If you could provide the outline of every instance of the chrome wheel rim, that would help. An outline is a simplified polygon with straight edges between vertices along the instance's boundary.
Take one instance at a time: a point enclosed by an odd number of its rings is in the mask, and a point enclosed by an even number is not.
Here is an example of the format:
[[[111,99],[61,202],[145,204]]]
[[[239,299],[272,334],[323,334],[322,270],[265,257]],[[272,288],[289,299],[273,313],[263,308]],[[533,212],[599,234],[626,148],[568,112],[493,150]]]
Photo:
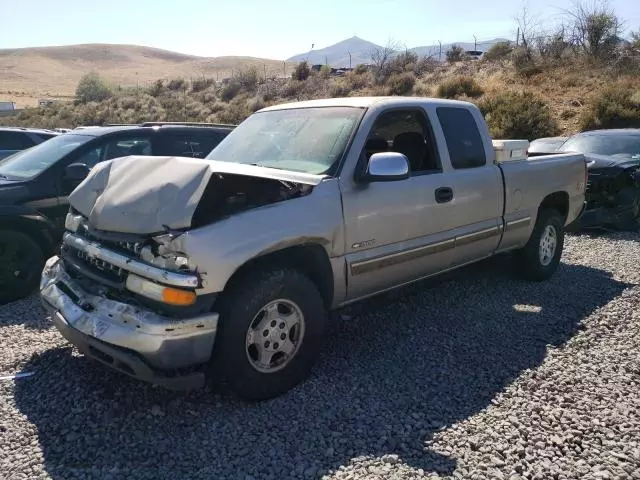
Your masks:
[[[278,299],[270,302],[259,310],[253,319],[247,331],[245,349],[247,357],[253,368],[262,373],[272,373],[285,368],[296,355],[303,340],[305,329],[304,316],[299,306],[290,300]]]
[[[555,254],[557,246],[557,233],[555,227],[552,225],[547,225],[544,230],[540,240],[539,249],[539,255],[540,263],[544,266],[548,266],[551,262]]]

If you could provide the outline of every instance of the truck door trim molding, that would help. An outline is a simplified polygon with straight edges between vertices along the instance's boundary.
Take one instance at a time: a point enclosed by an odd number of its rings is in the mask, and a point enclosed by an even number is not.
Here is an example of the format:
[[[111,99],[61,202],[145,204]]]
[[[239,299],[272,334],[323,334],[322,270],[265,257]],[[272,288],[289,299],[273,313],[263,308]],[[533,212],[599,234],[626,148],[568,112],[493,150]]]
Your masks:
[[[511,231],[526,227],[528,227],[530,223],[532,217],[528,216],[526,217],[521,218],[514,220],[513,220],[506,222],[506,226],[505,230],[507,231]]]
[[[451,249],[454,248],[455,238],[445,240],[401,251],[375,257],[350,263],[351,274],[356,275],[370,272],[382,268],[394,265]]]
[[[350,270],[352,275],[357,275],[370,272],[378,269],[392,266],[401,263],[452,249],[458,246],[464,246],[479,241],[491,238],[499,235],[502,231],[502,225],[493,227],[481,229],[481,230],[440,241],[390,254],[382,255],[367,259],[356,261],[350,263]]]

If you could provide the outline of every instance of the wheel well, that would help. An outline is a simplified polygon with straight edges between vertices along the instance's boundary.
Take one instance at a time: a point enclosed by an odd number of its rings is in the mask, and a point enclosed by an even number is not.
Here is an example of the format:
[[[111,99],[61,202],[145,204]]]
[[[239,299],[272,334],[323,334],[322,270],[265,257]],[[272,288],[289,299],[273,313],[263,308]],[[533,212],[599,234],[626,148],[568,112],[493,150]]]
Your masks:
[[[539,211],[546,209],[555,209],[566,219],[568,214],[569,206],[569,195],[565,192],[554,192],[554,193],[547,195],[540,204]]]
[[[333,301],[334,289],[332,267],[325,249],[317,244],[309,244],[289,247],[254,258],[243,265],[234,273],[227,283],[227,287],[240,277],[256,269],[264,269],[276,267],[286,267],[298,270],[305,274],[317,286],[325,304],[326,308],[330,308]]]
[[[53,253],[55,241],[42,232],[46,229],[39,228],[37,224],[31,221],[25,220],[19,217],[12,217],[10,218],[0,218],[0,229],[17,231],[27,235],[35,241],[42,250],[43,253],[46,257]]]

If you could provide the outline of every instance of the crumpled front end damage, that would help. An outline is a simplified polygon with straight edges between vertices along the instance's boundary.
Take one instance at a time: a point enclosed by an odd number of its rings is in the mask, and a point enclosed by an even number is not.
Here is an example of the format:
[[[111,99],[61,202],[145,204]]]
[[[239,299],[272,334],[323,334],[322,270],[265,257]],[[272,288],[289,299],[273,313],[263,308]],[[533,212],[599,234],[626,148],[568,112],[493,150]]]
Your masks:
[[[614,164],[606,166],[592,166],[589,171],[586,194],[586,206],[585,210],[574,227],[585,228],[637,228],[637,219],[640,207],[640,164]]]
[[[70,196],[71,210],[67,217],[60,256],[51,258],[43,271],[40,289],[43,303],[61,334],[84,353],[117,370],[140,379],[174,388],[200,386],[203,380],[202,367],[210,358],[219,319],[214,307],[217,293],[202,291],[202,274],[186,252],[177,251],[186,232],[242,212],[289,199],[307,195],[322,178],[241,165],[174,157],[125,157],[99,165]]]

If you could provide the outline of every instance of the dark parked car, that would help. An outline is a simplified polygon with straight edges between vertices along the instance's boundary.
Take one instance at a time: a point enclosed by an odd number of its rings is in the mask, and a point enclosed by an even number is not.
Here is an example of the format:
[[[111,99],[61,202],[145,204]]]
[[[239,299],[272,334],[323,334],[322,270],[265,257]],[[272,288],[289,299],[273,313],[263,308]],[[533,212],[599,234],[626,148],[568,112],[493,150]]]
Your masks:
[[[42,129],[23,128],[15,127],[0,127],[0,159],[3,159],[17,152],[30,148],[54,137],[61,134],[58,132]]]
[[[101,161],[132,155],[178,156],[203,158],[235,127],[231,125],[205,125],[169,124],[160,122],[126,126],[112,126],[84,129],[58,135],[50,140],[0,161],[0,301],[5,302],[26,296],[36,288],[46,259],[55,253],[62,235],[66,214],[69,208],[67,197],[86,176],[92,167]]]
[[[586,195],[587,206],[584,212],[572,229],[600,227],[628,230],[637,230],[640,226],[640,129],[609,129],[583,132],[572,136],[558,148],[555,152],[578,152],[584,154],[587,160],[588,176]]]

